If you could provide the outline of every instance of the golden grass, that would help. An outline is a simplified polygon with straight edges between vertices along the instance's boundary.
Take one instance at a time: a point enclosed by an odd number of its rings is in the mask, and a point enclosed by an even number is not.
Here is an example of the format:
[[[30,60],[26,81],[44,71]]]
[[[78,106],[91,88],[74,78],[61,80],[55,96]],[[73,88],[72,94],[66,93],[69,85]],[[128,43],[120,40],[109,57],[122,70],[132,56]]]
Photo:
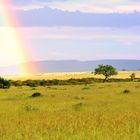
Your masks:
[[[77,78],[75,79],[82,78],[103,78],[103,76],[101,75],[96,75],[92,74],[89,72],[70,72],[66,73],[67,72],[63,73],[49,73],[34,75],[32,75],[28,74],[30,75],[16,76],[6,76],[7,79],[18,80],[25,80],[29,79],[36,80],[44,79],[49,80],[56,79],[60,79],[64,80],[72,78]],[[118,75],[111,77],[114,78],[120,78],[124,79],[126,78],[130,78],[131,73],[133,73],[133,72],[119,72]],[[136,74],[136,78],[140,78],[140,72],[138,71],[136,72],[134,72]]]
[[[0,140],[139,140],[140,138],[140,83],[136,82],[125,82],[127,83],[119,82],[120,83],[94,83],[90,85],[60,86],[42,87],[38,87],[35,89],[28,87],[13,87],[8,90],[0,90]],[[29,97],[35,92],[41,92],[42,96],[37,98],[33,98]],[[126,89],[130,90],[130,94],[125,94],[122,92]]]

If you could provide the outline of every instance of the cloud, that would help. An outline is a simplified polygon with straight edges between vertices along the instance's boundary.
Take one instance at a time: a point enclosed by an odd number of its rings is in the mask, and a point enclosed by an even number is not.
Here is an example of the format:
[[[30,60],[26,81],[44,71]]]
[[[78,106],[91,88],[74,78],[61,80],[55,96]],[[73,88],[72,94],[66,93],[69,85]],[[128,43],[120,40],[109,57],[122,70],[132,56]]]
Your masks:
[[[31,28],[24,28],[24,32],[29,33],[26,36],[28,40],[33,40],[30,42],[34,43],[31,46],[39,52],[41,51],[41,60],[45,56],[49,58],[50,59],[82,59],[93,59],[103,58],[101,59],[108,58],[112,58],[116,56],[117,59],[121,54],[125,59],[125,55],[128,56],[132,56],[138,57],[140,49],[139,50],[140,38],[140,27],[126,28],[121,29],[117,28],[96,28],[78,27],[80,28],[74,27],[42,27],[44,28],[37,27],[33,27]],[[51,52],[56,52],[52,54]]]
[[[39,9],[36,7],[38,9],[28,10],[27,11],[21,10],[15,10],[10,12],[13,13],[13,14],[9,14],[12,16],[14,14],[17,19],[21,24],[17,25],[20,26],[38,26],[42,27],[47,26],[57,26],[61,27],[63,26],[82,27],[111,27],[122,28],[127,27],[140,26],[140,12],[135,11],[134,13],[86,13],[77,11],[75,12],[61,11],[63,10],[54,9],[47,7]],[[3,21],[5,14],[2,14],[0,18],[0,26],[4,26],[7,24]]]
[[[49,3],[47,3],[47,6],[53,9],[57,9],[65,11],[74,12],[78,11],[86,13],[131,13],[137,11],[139,11],[140,13],[140,1],[134,0],[135,1],[129,0],[103,0],[105,1],[99,0],[79,0],[75,1],[71,0],[68,0],[64,2],[57,1],[53,1]]]
[[[21,28],[16,28],[16,31],[22,34],[24,38],[22,38],[24,42],[30,42],[30,44],[26,47],[31,50],[37,55],[34,55],[34,58],[30,58],[32,62],[32,60],[36,60],[57,59],[82,59],[86,60],[90,59],[94,59],[119,58],[132,58],[132,56],[134,56],[133,58],[139,58],[140,47],[140,27],[122,28],[124,29],[114,28],[101,28],[103,27],[98,28],[90,27],[92,28],[84,27],[44,27],[19,27]],[[9,55],[11,58],[11,62],[7,60],[3,61],[1,58],[0,64],[18,63],[16,59],[12,59],[13,52],[9,51],[9,53],[5,53],[10,46],[8,45],[6,49],[5,46],[3,50],[3,45],[0,47],[2,47],[1,56],[4,57],[4,55]],[[0,27],[1,38],[2,37],[6,31],[10,31],[8,27]],[[3,38],[2,40],[0,42],[3,42]],[[5,42],[7,41],[6,39]]]
[[[81,4],[79,3],[95,4],[102,4],[100,5],[105,4],[110,4],[108,5],[113,4],[125,4],[136,3],[140,3],[140,1],[138,0],[12,0],[12,3],[16,5],[24,5],[22,4],[26,5],[38,3],[51,3],[55,2],[64,3],[77,3]]]
[[[136,12],[134,11],[140,12],[140,4],[136,4],[120,5],[100,5],[92,4],[80,3],[82,4],[74,3],[62,3],[56,2],[54,3],[49,3],[48,6],[49,7],[53,9],[57,9],[65,11],[74,12],[79,11],[85,13],[131,13]]]
[[[137,0],[131,1],[133,0],[103,0],[105,1],[99,0],[76,0],[78,1],[70,0],[45,0],[33,0],[29,2],[25,1],[21,1],[19,2],[15,1],[16,3],[14,4],[17,4],[21,6],[21,8],[28,10],[36,8],[42,8],[47,6],[51,8],[55,9],[55,8],[60,10],[69,11],[71,12],[76,11],[92,13],[127,13],[136,11],[140,11],[140,2]]]
[[[77,28],[77,27],[40,27],[32,27],[30,28],[19,28],[20,32],[27,33],[28,31],[28,34],[26,34],[26,38],[31,39],[37,39],[56,40],[67,40],[90,41],[103,41],[108,40],[108,41],[112,40],[120,42],[124,42],[124,44],[127,44],[128,42],[135,43],[139,42],[140,44],[140,31],[139,33],[140,27],[124,28],[125,29],[113,28],[104,28],[100,27],[96,28],[92,27],[93,28],[81,27]]]
[[[140,11],[140,1],[138,0],[101,0],[64,0],[27,0],[13,0],[10,4],[12,8],[20,10],[29,10],[38,9],[42,8],[49,7],[53,9],[57,9],[65,11],[73,12],[77,11],[89,13],[128,13],[136,11]]]
[[[130,42],[134,44],[135,43],[140,43],[140,34],[139,29],[140,31],[140,25],[139,27],[123,28],[124,29],[105,27],[90,27],[92,28],[84,27],[43,27],[15,27],[0,27],[1,38],[5,33],[5,32],[11,30],[16,29],[17,32],[22,33],[22,35],[24,38],[24,40],[47,40],[45,41],[51,40],[55,40],[68,41],[66,40],[73,41],[89,41],[96,42],[113,41],[120,42],[126,44],[130,43]]]
[[[63,11],[55,9],[53,11],[51,8],[47,8],[47,7],[45,8],[40,9],[36,10],[24,11],[19,11],[18,10],[17,15],[25,27],[26,26],[63,26],[86,27],[118,27],[116,28],[124,27],[139,26],[140,24],[140,13],[134,12],[136,13],[124,14],[117,14],[119,13],[107,14],[103,13],[103,14],[86,13],[78,12],[73,12]]]

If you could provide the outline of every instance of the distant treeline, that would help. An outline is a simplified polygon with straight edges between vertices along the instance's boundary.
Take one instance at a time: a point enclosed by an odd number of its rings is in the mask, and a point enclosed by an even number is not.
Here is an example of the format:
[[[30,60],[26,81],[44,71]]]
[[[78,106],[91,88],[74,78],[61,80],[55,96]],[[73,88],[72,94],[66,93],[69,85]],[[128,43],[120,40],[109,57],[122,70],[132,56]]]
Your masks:
[[[11,85],[14,86],[28,86],[32,87],[43,86],[47,86],[62,85],[79,85],[92,84],[94,82],[103,82],[103,79],[91,78],[83,78],[81,79],[76,79],[60,80],[56,79],[52,80],[34,80],[18,81],[10,81]],[[106,82],[128,82],[133,81],[129,78],[125,79],[110,79]],[[140,78],[136,78],[135,81],[136,82],[140,82]]]
[[[10,88],[10,86],[17,86],[15,87],[24,86],[34,87],[41,86],[48,86],[63,85],[81,85],[92,84],[94,82],[103,82],[103,79],[91,78],[74,79],[62,80],[55,79],[53,80],[27,80],[23,81],[19,80],[17,81],[11,80],[7,80],[3,78],[0,78],[0,88],[3,89]],[[131,78],[123,79],[115,79],[111,78],[110,80],[109,78],[107,82],[128,82],[132,81]],[[135,78],[134,82],[135,81],[136,82],[140,82],[140,78]]]

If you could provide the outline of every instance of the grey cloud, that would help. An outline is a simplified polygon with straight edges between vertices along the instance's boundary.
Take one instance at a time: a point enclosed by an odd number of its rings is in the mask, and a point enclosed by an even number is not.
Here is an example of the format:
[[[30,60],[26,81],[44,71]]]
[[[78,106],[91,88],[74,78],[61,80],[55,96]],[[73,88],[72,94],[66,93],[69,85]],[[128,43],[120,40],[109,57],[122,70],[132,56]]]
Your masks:
[[[14,0],[11,2],[13,5],[20,6],[27,5],[39,3],[44,3],[58,1],[68,1],[66,0]]]
[[[84,0],[80,2],[81,1],[69,0],[12,0],[12,4],[17,6],[28,5],[39,3],[55,2],[67,2],[65,1],[76,3],[78,2],[79,3],[83,2],[87,3],[91,2],[89,3],[93,2],[91,3],[102,3],[100,4],[104,3],[104,2],[109,4],[114,3],[126,3],[126,4],[130,2],[132,3],[136,3],[134,2],[139,3],[140,3],[140,0],[120,0],[116,1],[108,0],[104,1],[100,0],[90,0],[92,1],[88,0]]]
[[[18,10],[17,15],[22,22],[24,26],[72,26],[77,27],[81,26],[86,27],[124,27],[136,26],[140,26],[140,13],[138,12],[127,14],[111,13],[113,14],[101,14],[89,13],[73,12],[69,12],[58,10],[53,10],[50,8],[46,7],[46,8],[39,9],[37,10],[23,11],[19,11]]]

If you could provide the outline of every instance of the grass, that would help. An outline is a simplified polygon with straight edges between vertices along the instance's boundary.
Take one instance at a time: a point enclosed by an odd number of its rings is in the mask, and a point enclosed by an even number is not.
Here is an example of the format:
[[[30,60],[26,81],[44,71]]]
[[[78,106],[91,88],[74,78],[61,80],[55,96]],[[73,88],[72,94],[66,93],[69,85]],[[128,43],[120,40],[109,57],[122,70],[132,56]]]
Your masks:
[[[33,75],[27,74],[29,75],[17,76],[8,76],[4,78],[6,78],[14,80],[21,80],[23,81],[28,79],[37,80],[43,79],[47,80],[51,80],[56,79],[63,80],[72,79],[70,78],[74,79],[77,78],[75,79],[84,78],[105,78],[101,75],[94,75],[94,72],[93,74],[90,72],[68,72],[63,73],[49,73],[43,74]],[[116,78],[121,79],[130,78],[130,75],[133,73],[135,73],[136,77],[136,78],[140,78],[140,71],[132,72],[131,71],[127,72],[129,71],[122,71],[124,72],[119,72],[118,75],[113,76],[112,78]]]
[[[125,83],[121,82],[115,83],[93,83],[89,85],[49,86],[50,87],[37,87],[33,90],[32,88],[28,87],[12,87],[8,90],[0,90],[0,140],[121,140],[140,140],[140,82],[129,82]],[[40,92],[42,96],[35,98],[31,98],[31,94]],[[131,92],[128,94],[124,94],[123,91],[127,89]]]

